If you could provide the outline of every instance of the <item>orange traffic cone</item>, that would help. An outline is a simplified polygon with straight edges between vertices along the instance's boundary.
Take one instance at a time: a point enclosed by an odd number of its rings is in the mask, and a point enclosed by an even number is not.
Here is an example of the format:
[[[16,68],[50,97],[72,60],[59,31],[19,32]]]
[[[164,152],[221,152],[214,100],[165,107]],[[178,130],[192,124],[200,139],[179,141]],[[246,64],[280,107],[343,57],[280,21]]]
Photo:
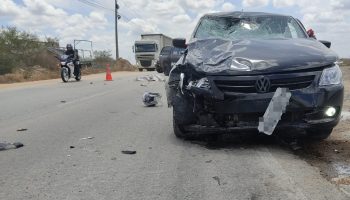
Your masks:
[[[110,68],[110,64],[107,64],[106,71],[106,81],[112,81],[113,80],[112,77]]]

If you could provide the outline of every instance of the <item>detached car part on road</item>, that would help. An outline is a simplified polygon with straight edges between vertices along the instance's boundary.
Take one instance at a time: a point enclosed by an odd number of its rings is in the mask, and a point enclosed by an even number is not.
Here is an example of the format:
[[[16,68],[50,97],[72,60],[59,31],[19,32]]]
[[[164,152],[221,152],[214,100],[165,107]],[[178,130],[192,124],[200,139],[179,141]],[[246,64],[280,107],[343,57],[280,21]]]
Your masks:
[[[187,48],[184,54],[172,69],[170,73],[167,88],[168,104],[173,107],[173,123],[175,135],[179,137],[187,137],[193,134],[216,134],[230,132],[258,130],[259,122],[267,124],[263,120],[270,119],[270,130],[292,130],[296,133],[314,139],[326,139],[331,133],[333,128],[339,122],[343,101],[342,73],[337,63],[338,57],[333,51],[329,49],[330,43],[325,41],[320,42],[308,35],[304,27],[300,21],[290,16],[265,13],[234,12],[226,13],[209,14],[202,17],[194,31],[188,46],[181,40],[174,40],[175,46],[179,48]]]

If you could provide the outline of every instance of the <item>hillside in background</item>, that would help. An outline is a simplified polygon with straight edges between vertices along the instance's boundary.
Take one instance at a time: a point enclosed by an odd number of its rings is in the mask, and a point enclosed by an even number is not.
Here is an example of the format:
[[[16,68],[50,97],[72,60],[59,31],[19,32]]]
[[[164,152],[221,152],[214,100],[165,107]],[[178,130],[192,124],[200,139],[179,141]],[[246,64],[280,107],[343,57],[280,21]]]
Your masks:
[[[24,31],[20,31],[15,27],[0,28],[0,83],[8,83],[28,81],[41,80],[56,78],[59,78],[59,70],[60,66],[55,54],[48,50],[49,49],[59,48],[59,40],[56,38],[46,38],[45,41],[40,41],[37,35]],[[93,67],[83,67],[83,74],[87,74],[104,72],[107,64],[110,64],[112,71],[134,71],[136,68],[126,60],[121,58],[117,60],[113,59],[110,51],[94,51]]]

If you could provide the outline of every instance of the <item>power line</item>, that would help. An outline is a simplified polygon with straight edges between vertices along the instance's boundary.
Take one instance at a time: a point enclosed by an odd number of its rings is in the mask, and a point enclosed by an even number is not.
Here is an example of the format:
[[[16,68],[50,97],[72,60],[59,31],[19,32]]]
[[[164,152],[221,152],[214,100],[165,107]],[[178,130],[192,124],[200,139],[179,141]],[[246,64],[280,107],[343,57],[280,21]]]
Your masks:
[[[92,7],[105,10],[111,12],[113,12],[114,15],[116,11],[112,9],[108,8],[101,4],[97,2],[92,2],[88,0],[77,0],[80,2],[91,7]],[[121,18],[124,19],[124,17],[127,21],[125,22],[129,22],[133,24],[141,31],[138,32],[142,32],[142,29],[139,28],[139,25],[132,21],[132,19],[130,19],[130,17],[123,13],[119,11],[118,10],[118,14],[123,17]]]
[[[129,11],[133,14],[136,19],[136,17],[139,18],[143,18],[137,13],[136,13],[131,9],[130,8],[132,7],[128,6],[130,5],[125,2],[121,0],[119,1],[121,2],[125,5],[126,9],[127,7]]]
[[[92,2],[88,0],[77,0],[84,4],[92,7],[102,9],[115,13],[115,10],[108,8],[99,3],[96,2]],[[123,18],[127,19],[127,20],[132,22],[130,18],[130,17],[127,16],[127,15],[120,12],[119,13]]]
[[[114,13],[115,11],[115,10],[108,8],[98,3],[89,1],[87,0],[77,0],[84,4],[92,7],[102,9],[107,10]]]

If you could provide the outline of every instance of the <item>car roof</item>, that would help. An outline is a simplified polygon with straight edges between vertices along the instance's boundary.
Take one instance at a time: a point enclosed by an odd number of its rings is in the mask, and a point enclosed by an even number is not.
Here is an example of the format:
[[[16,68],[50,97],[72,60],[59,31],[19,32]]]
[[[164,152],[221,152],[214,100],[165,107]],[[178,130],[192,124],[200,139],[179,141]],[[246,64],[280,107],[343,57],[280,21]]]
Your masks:
[[[248,12],[240,11],[237,11],[233,12],[221,12],[205,14],[203,17],[211,17],[209,16],[216,17],[227,17],[242,18],[251,17],[268,16],[287,16],[289,15],[276,14],[272,13],[258,12]]]

